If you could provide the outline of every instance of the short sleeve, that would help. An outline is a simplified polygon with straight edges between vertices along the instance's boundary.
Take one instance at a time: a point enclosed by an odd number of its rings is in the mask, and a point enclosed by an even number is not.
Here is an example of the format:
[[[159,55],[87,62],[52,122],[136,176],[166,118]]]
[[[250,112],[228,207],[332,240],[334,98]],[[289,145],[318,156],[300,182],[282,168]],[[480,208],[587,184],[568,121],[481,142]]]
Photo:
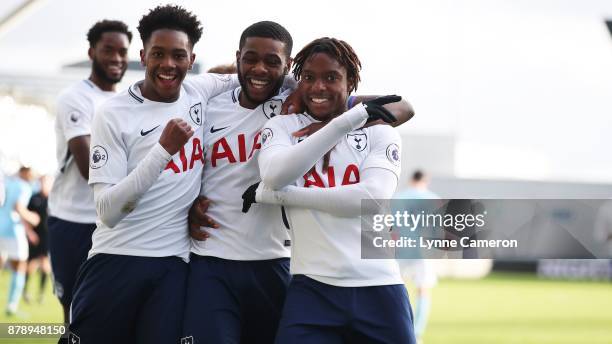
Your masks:
[[[87,102],[65,96],[58,101],[57,108],[57,114],[56,119],[61,126],[65,142],[67,142],[71,139],[79,136],[90,135],[93,113],[93,106],[89,106]]]
[[[291,146],[293,143],[289,131],[282,121],[285,118],[282,116],[280,117],[275,117],[267,121],[262,130],[260,136],[261,149],[262,151],[270,147],[275,146]]]
[[[102,183],[116,184],[125,177],[127,176],[127,150],[121,136],[120,126],[112,120],[114,117],[110,115],[105,107],[101,107],[94,118],[91,135],[90,154],[89,184]]]
[[[361,169],[364,170],[368,168],[383,168],[392,171],[396,176],[398,180],[401,172],[401,138],[397,131],[392,127],[388,125],[376,125],[370,128],[370,132],[371,146],[370,151],[362,164]]]
[[[233,89],[239,86],[237,74],[225,74],[206,73],[194,76],[189,79],[193,84],[201,92],[205,99],[210,99],[216,96]]]
[[[27,208],[29,202],[32,195],[32,190],[30,186],[26,183],[21,181],[19,185],[20,193],[18,200],[18,203],[24,207]]]

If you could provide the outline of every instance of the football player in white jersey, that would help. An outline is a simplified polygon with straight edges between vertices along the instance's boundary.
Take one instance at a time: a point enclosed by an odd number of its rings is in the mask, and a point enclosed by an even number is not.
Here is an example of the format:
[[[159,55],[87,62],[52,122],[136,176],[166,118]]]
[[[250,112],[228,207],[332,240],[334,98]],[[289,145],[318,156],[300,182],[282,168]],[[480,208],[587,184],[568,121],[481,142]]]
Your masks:
[[[59,167],[49,198],[49,247],[54,278],[54,289],[64,309],[64,321],[68,323],[68,316],[74,284],[79,266],[84,262],[91,247],[91,236],[95,228],[96,215],[92,189],[87,185],[89,173],[89,157],[91,125],[96,108],[105,100],[116,94],[116,84],[120,82],[127,68],[127,51],[133,35],[123,22],[111,20],[103,20],[92,26],[87,35],[90,47],[88,53],[92,66],[89,78],[81,81],[62,92],[57,101],[57,111],[55,127],[56,135],[56,155]]]
[[[141,61],[146,70],[144,79],[106,102],[98,110],[92,127],[89,183],[93,185],[97,216],[97,227],[93,235],[88,260],[81,266],[71,307],[70,343],[177,343],[180,339],[190,244],[187,228],[187,214],[190,206],[199,193],[203,163],[202,136],[203,113],[209,98],[239,85],[236,77],[207,74],[184,79],[194,62],[193,47],[201,37],[202,28],[196,16],[179,6],[157,6],[141,18],[138,28],[144,48],[141,52]]]
[[[283,81],[291,66],[292,37],[284,27],[275,22],[263,21],[249,26],[242,33],[235,59],[241,86],[211,99],[207,106],[204,127],[205,162],[201,192],[211,202],[207,213],[219,225],[218,230],[210,231],[206,241],[193,241],[184,324],[184,335],[196,342],[225,343],[273,343],[290,275],[289,271],[290,239],[283,221],[280,206],[259,205],[247,214],[243,214],[241,196],[246,187],[260,180],[256,157],[260,147],[260,130],[267,120],[278,114],[289,91],[282,91]]]
[[[352,48],[346,42],[331,38],[321,38],[310,43],[294,58],[294,74],[300,82],[299,87],[307,108],[305,113],[292,116],[278,116],[267,122],[262,131],[262,146],[258,159],[262,183],[249,188],[244,195],[246,211],[253,201],[287,206],[292,239],[291,271],[293,278],[289,286],[277,337],[276,343],[415,343],[408,298],[396,260],[361,260],[360,230],[361,199],[390,199],[396,187],[400,171],[400,136],[391,126],[379,125],[362,128],[367,121],[379,118],[391,123],[394,119],[381,105],[398,98],[391,96],[359,104],[347,112],[347,98],[359,81],[360,63]],[[304,140],[300,140],[291,133],[313,122],[326,122],[324,127]]]

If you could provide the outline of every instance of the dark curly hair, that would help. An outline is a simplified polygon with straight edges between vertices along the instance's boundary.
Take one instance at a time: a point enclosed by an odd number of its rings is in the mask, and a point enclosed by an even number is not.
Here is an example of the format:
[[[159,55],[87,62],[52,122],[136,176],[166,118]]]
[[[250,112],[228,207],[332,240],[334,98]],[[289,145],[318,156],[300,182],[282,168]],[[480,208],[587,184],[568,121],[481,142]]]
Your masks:
[[[349,93],[356,90],[360,79],[359,73],[361,68],[361,63],[358,57],[350,45],[344,41],[333,38],[323,37],[313,41],[304,47],[295,57],[293,63],[294,68],[293,72],[295,79],[299,81],[304,63],[313,55],[316,53],[326,53],[332,58],[338,61],[340,65],[346,68],[348,79],[354,82],[353,88],[349,90]]]
[[[140,34],[143,44],[148,41],[155,30],[166,29],[181,31],[186,33],[192,47],[198,42],[202,34],[202,27],[200,22],[195,15],[181,7],[176,5],[165,5],[163,6],[158,6],[142,17],[137,28]]]
[[[241,35],[239,45],[239,49],[242,49],[245,43],[247,38],[252,37],[270,38],[285,43],[285,52],[288,58],[290,57],[292,52],[293,42],[291,35],[283,26],[275,22],[269,21],[262,21],[253,24],[246,28]]]
[[[114,20],[107,20],[105,19],[94,24],[89,30],[87,34],[87,40],[89,41],[90,47],[94,47],[101,38],[102,34],[108,32],[116,32],[126,34],[130,43],[132,39],[132,33],[128,30],[128,26],[124,23],[120,21]]]

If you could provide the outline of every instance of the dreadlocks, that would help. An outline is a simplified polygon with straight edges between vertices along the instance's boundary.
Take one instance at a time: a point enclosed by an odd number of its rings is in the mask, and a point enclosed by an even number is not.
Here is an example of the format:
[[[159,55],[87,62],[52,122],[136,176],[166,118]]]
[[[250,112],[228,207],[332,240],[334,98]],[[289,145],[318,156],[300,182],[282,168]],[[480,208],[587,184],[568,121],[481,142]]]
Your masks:
[[[293,72],[295,79],[299,81],[304,64],[310,57],[316,53],[325,53],[339,62],[339,64],[346,68],[348,80],[353,80],[353,87],[349,91],[349,93],[356,90],[360,79],[359,72],[361,68],[361,64],[359,59],[350,45],[345,41],[327,37],[323,37],[315,40],[307,45],[295,56],[293,64],[294,67]]]

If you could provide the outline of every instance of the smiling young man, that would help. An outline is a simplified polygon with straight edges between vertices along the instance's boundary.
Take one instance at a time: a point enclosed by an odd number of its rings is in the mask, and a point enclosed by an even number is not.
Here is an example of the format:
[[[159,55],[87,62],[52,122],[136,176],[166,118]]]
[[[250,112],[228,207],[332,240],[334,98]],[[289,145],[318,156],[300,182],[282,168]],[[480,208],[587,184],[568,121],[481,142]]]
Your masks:
[[[89,157],[91,125],[96,108],[104,101],[116,94],[116,84],[120,82],[127,68],[127,51],[133,35],[123,22],[111,20],[103,20],[92,26],[87,35],[90,46],[88,52],[92,64],[90,76],[62,92],[58,99],[55,128],[57,144],[56,153],[59,168],[49,198],[49,247],[54,278],[54,290],[64,310],[64,321],[68,323],[68,314],[78,268],[86,259],[87,253],[91,247],[91,236],[95,228],[96,214],[92,190],[87,184],[89,173]]]
[[[347,42],[331,38],[321,38],[310,43],[295,56],[294,72],[307,108],[305,113],[292,116],[279,116],[268,121],[262,131],[262,146],[258,159],[262,183],[249,188],[243,196],[247,211],[252,202],[287,206],[288,215],[293,243],[291,261],[292,280],[288,289],[276,342],[281,343],[415,343],[409,301],[395,260],[361,259],[361,200],[389,199],[393,194],[399,177],[401,140],[397,132],[389,125],[376,125],[364,128],[365,123],[380,120],[390,123],[396,120],[382,105],[399,101],[399,96],[388,96],[372,100],[348,110],[347,99],[359,82],[360,60]],[[324,127],[303,141],[291,134],[297,130],[315,122],[325,123]]]
[[[138,27],[144,48],[141,52],[141,61],[146,70],[144,81],[138,82],[100,107],[93,124],[89,183],[93,185],[98,218],[88,259],[80,270],[71,310],[70,343],[179,343],[187,276],[190,242],[187,231],[187,211],[199,192],[203,163],[202,136],[203,113],[209,98],[235,87],[238,83],[235,77],[206,74],[184,80],[195,59],[193,47],[201,37],[202,29],[196,16],[179,6],[157,6],[142,18]]]
[[[274,22],[262,21],[249,26],[242,33],[235,59],[241,86],[211,99],[207,107],[204,126],[204,145],[206,154],[201,193],[211,201],[207,214],[218,223],[219,228],[210,232],[206,241],[193,241],[184,324],[184,335],[197,343],[271,343],[274,339],[289,279],[289,236],[283,222],[280,207],[263,205],[256,207],[248,214],[242,214],[240,196],[248,186],[260,180],[256,159],[260,146],[260,130],[267,120],[279,114],[288,92],[280,89],[291,66],[292,37],[284,27]]]

